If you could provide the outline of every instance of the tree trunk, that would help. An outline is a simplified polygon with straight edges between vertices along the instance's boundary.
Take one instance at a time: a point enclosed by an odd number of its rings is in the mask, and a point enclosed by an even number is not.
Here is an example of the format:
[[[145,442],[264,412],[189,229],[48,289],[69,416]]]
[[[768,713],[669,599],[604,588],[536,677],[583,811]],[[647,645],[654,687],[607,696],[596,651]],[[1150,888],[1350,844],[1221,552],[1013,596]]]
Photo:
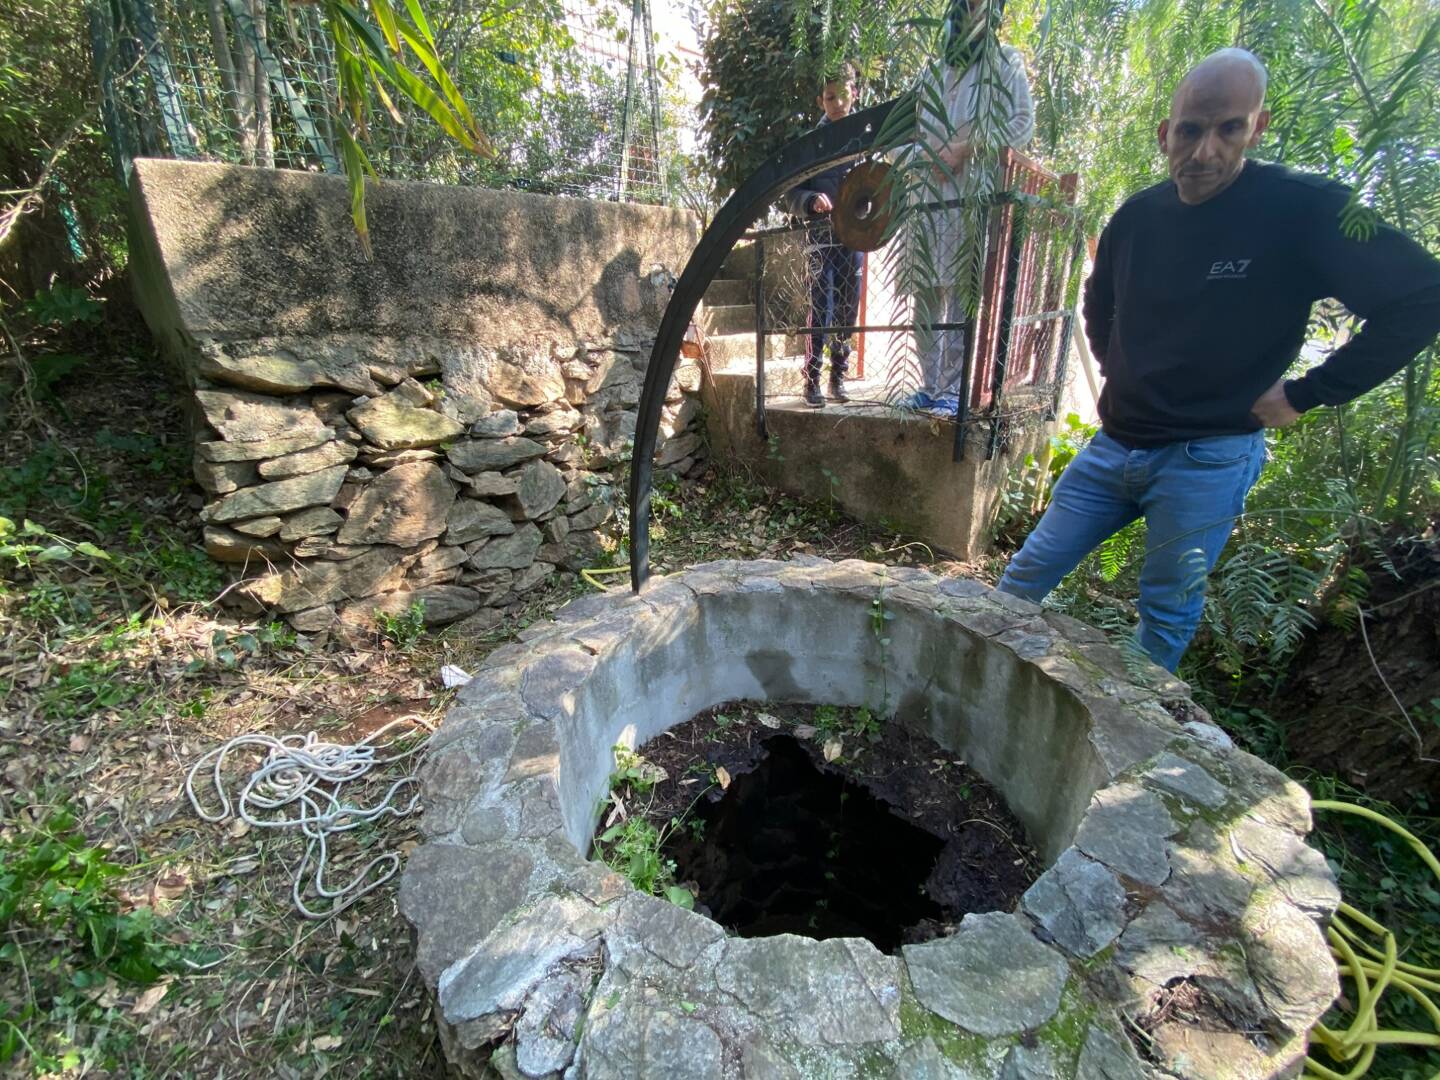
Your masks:
[[[270,91],[268,76],[257,52],[253,70],[256,164],[268,167],[275,167]],[[264,46],[268,40],[267,0],[250,0],[250,9],[259,41]]]
[[[229,125],[237,132],[243,154],[249,157],[245,142],[249,126],[245,118],[243,102],[238,81],[235,58],[230,45],[230,36],[225,13],[224,0],[208,0],[207,13],[212,47],[223,93],[223,101]]]
[[[237,97],[236,117],[242,156],[246,164],[255,164],[256,73],[257,59],[250,35],[239,18],[234,18],[236,47],[234,68]]]

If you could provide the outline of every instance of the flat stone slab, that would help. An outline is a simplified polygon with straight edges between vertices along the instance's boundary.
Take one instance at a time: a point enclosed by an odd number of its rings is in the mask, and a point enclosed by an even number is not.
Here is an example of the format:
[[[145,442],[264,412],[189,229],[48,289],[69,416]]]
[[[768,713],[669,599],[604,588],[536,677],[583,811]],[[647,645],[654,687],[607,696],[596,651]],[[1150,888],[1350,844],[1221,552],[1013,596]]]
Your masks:
[[[858,939],[815,940],[786,934],[771,938],[733,940],[715,972],[718,988],[735,999],[746,1013],[760,1019],[766,1031],[797,1042],[843,1045],[885,1041],[900,1036],[900,965],[895,958],[883,956],[871,943]]]
[[[724,1044],[719,1033],[702,1019],[686,1013],[679,1003],[668,1002],[656,994],[624,998],[611,1008],[604,1001],[591,1010],[580,1049],[581,1074],[589,1080],[631,1080],[638,1077],[654,1077],[669,1080],[725,1080]]]
[[[1145,773],[1145,778],[1152,786],[1208,809],[1216,809],[1223,805],[1228,795],[1227,790],[1199,765],[1166,751],[1157,755],[1151,768]]]
[[[1125,890],[1113,871],[1072,848],[1064,852],[1056,863],[1032,885],[1022,898],[1023,909],[1050,934],[1059,945],[1076,956],[1089,957],[1109,945],[1125,926]]]
[[[907,945],[902,950],[918,998],[927,1008],[971,1033],[989,1036],[1010,1035],[1039,1027],[1056,1014],[1070,968],[1060,953],[1042,943],[1013,915],[996,912],[966,915],[955,934],[920,945]]]
[[[1080,850],[1137,882],[1154,886],[1162,885],[1171,873],[1164,840],[1177,831],[1177,827],[1160,797],[1134,784],[1118,784],[1096,793],[1094,805],[1076,837],[1076,845]]]
[[[1159,1001],[1177,979],[1191,980],[1216,1006],[1208,1015],[1170,1014],[1146,1048],[1167,1074],[1195,1079],[1284,1075],[1300,1066],[1306,1032],[1333,1000],[1339,984],[1321,932],[1340,899],[1323,858],[1303,842],[1309,819],[1304,793],[1267,765],[1212,736],[1203,720],[1182,728],[1161,703],[1184,692],[1158,668],[1126,683],[1124,662],[1095,631],[967,581],[907,568],[810,559],[712,563],[650,582],[638,597],[623,588],[578,599],[485,660],[435,736],[423,783],[425,842],[408,858],[400,908],[417,930],[419,971],[434,997],[445,1053],[458,1074],[542,1080],[774,1080],[874,1076],[911,1080],[1135,1080],[1156,1074],[1136,1055],[1114,1001],[1132,1015]],[[644,894],[587,856],[618,743],[635,747],[721,701],[767,699],[865,706],[896,723],[915,725],[996,785],[1050,865],[1013,912],[969,913],[951,935],[885,955],[864,939],[735,938],[707,917]],[[540,533],[530,524],[446,553],[446,565],[465,556],[470,574],[514,575],[533,560]],[[501,416],[488,446],[519,464],[531,451]],[[308,599],[370,587],[359,561],[346,581],[306,582]],[[877,608],[887,616],[884,646],[872,631]],[[529,485],[560,489],[533,466]]]

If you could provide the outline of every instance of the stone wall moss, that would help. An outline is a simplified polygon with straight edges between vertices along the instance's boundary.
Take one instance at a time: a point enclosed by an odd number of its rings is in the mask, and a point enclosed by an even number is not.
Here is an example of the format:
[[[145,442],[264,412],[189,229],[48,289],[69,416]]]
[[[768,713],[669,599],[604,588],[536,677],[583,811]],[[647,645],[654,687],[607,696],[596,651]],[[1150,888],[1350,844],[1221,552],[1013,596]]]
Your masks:
[[[964,1068],[980,1071],[997,1056],[997,1049],[1007,1047],[1014,1040],[990,1039],[969,1033],[920,1004],[916,998],[907,977],[903,983],[900,1011],[902,1034],[907,1041],[916,1041],[929,1036],[945,1058]]]
[[[1098,1006],[1086,996],[1078,980],[1072,978],[1063,990],[1059,1008],[1054,1016],[1036,1031],[1037,1039],[1050,1050],[1065,1070],[1074,1069],[1087,1036],[1090,1023],[1098,1011]]]

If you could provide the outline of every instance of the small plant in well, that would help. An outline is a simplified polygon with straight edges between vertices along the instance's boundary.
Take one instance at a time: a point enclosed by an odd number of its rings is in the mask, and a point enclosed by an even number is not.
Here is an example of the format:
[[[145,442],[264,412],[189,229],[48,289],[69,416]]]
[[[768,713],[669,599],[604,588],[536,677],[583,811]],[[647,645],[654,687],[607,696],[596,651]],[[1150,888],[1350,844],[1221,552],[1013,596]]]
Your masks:
[[[681,818],[673,818],[663,830],[638,816],[612,826],[596,838],[596,846],[601,858],[611,869],[627,878],[639,890],[650,895],[661,896],[680,907],[693,909],[694,897],[691,891],[674,883],[675,862],[662,854],[663,845],[673,831],[681,826]]]
[[[655,785],[666,778],[665,771],[647,760],[636,751],[622,745],[616,745],[613,749],[615,769],[610,778],[610,787],[612,791],[628,787],[634,794],[647,794],[654,789]]]
[[[613,747],[615,767],[610,777],[608,798],[602,802],[601,811],[609,810],[604,830],[595,840],[595,852],[608,867],[624,876],[638,889],[649,894],[659,896],[688,909],[693,907],[694,897],[690,890],[674,882],[675,863],[663,854],[664,845],[675,832],[682,830],[698,841],[703,834],[704,821],[690,816],[689,808],[684,814],[671,817],[665,827],[658,827],[645,818],[648,806],[653,805],[655,786],[669,778],[665,770],[624,745]],[[636,802],[648,797],[645,807],[634,806]]]
[[[891,642],[889,625],[896,616],[884,605],[884,587],[882,583],[882,593],[872,601],[870,615],[871,633],[877,644],[882,708],[889,710],[888,686],[888,661]]]
[[[814,728],[822,747],[823,756],[827,762],[840,761],[845,752],[847,739],[852,740],[851,745],[857,740],[874,744],[881,739],[883,732],[882,721],[870,708],[863,706],[852,709],[844,709],[831,705],[816,706],[812,715]]]
[[[829,468],[821,466],[820,471],[826,482],[825,505],[827,514],[832,517],[839,516],[838,500],[840,481],[838,474]]]
[[[813,715],[814,725],[821,737],[826,739],[843,735],[843,727],[841,711],[836,705],[820,705],[815,707]]]
[[[417,599],[403,613],[392,615],[377,610],[375,616],[376,624],[382,636],[401,649],[408,649],[414,646],[423,634],[425,629],[425,606],[423,601]]]
[[[867,707],[860,707],[853,711],[852,716],[851,733],[871,743],[880,741],[882,734],[882,727],[880,719]]]
[[[815,727],[822,736],[839,738],[847,736],[863,738],[870,742],[877,742],[881,736],[882,728],[881,720],[872,710],[864,706],[853,709],[842,709],[835,706],[823,705],[816,707],[814,715]]]

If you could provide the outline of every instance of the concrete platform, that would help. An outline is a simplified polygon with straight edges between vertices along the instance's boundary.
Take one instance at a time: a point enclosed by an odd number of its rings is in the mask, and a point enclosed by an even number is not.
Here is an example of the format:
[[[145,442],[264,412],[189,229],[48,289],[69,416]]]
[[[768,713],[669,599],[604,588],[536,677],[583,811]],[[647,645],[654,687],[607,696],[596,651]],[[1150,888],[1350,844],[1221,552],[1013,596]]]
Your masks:
[[[754,425],[754,372],[733,367],[715,371],[701,388],[714,460],[741,462],[771,486],[812,499],[831,499],[846,512],[866,521],[919,537],[937,550],[963,560],[976,559],[988,549],[987,531],[1009,470],[1037,448],[1048,432],[1046,424],[1014,432],[1007,447],[986,461],[989,425],[974,427],[965,461],[952,462],[954,424],[920,414],[905,414],[884,404],[883,386],[862,380],[846,384],[853,401],[846,405],[830,403],[820,410],[806,406],[799,396],[803,385],[799,358],[789,356],[766,364],[768,442],[759,438]]]

